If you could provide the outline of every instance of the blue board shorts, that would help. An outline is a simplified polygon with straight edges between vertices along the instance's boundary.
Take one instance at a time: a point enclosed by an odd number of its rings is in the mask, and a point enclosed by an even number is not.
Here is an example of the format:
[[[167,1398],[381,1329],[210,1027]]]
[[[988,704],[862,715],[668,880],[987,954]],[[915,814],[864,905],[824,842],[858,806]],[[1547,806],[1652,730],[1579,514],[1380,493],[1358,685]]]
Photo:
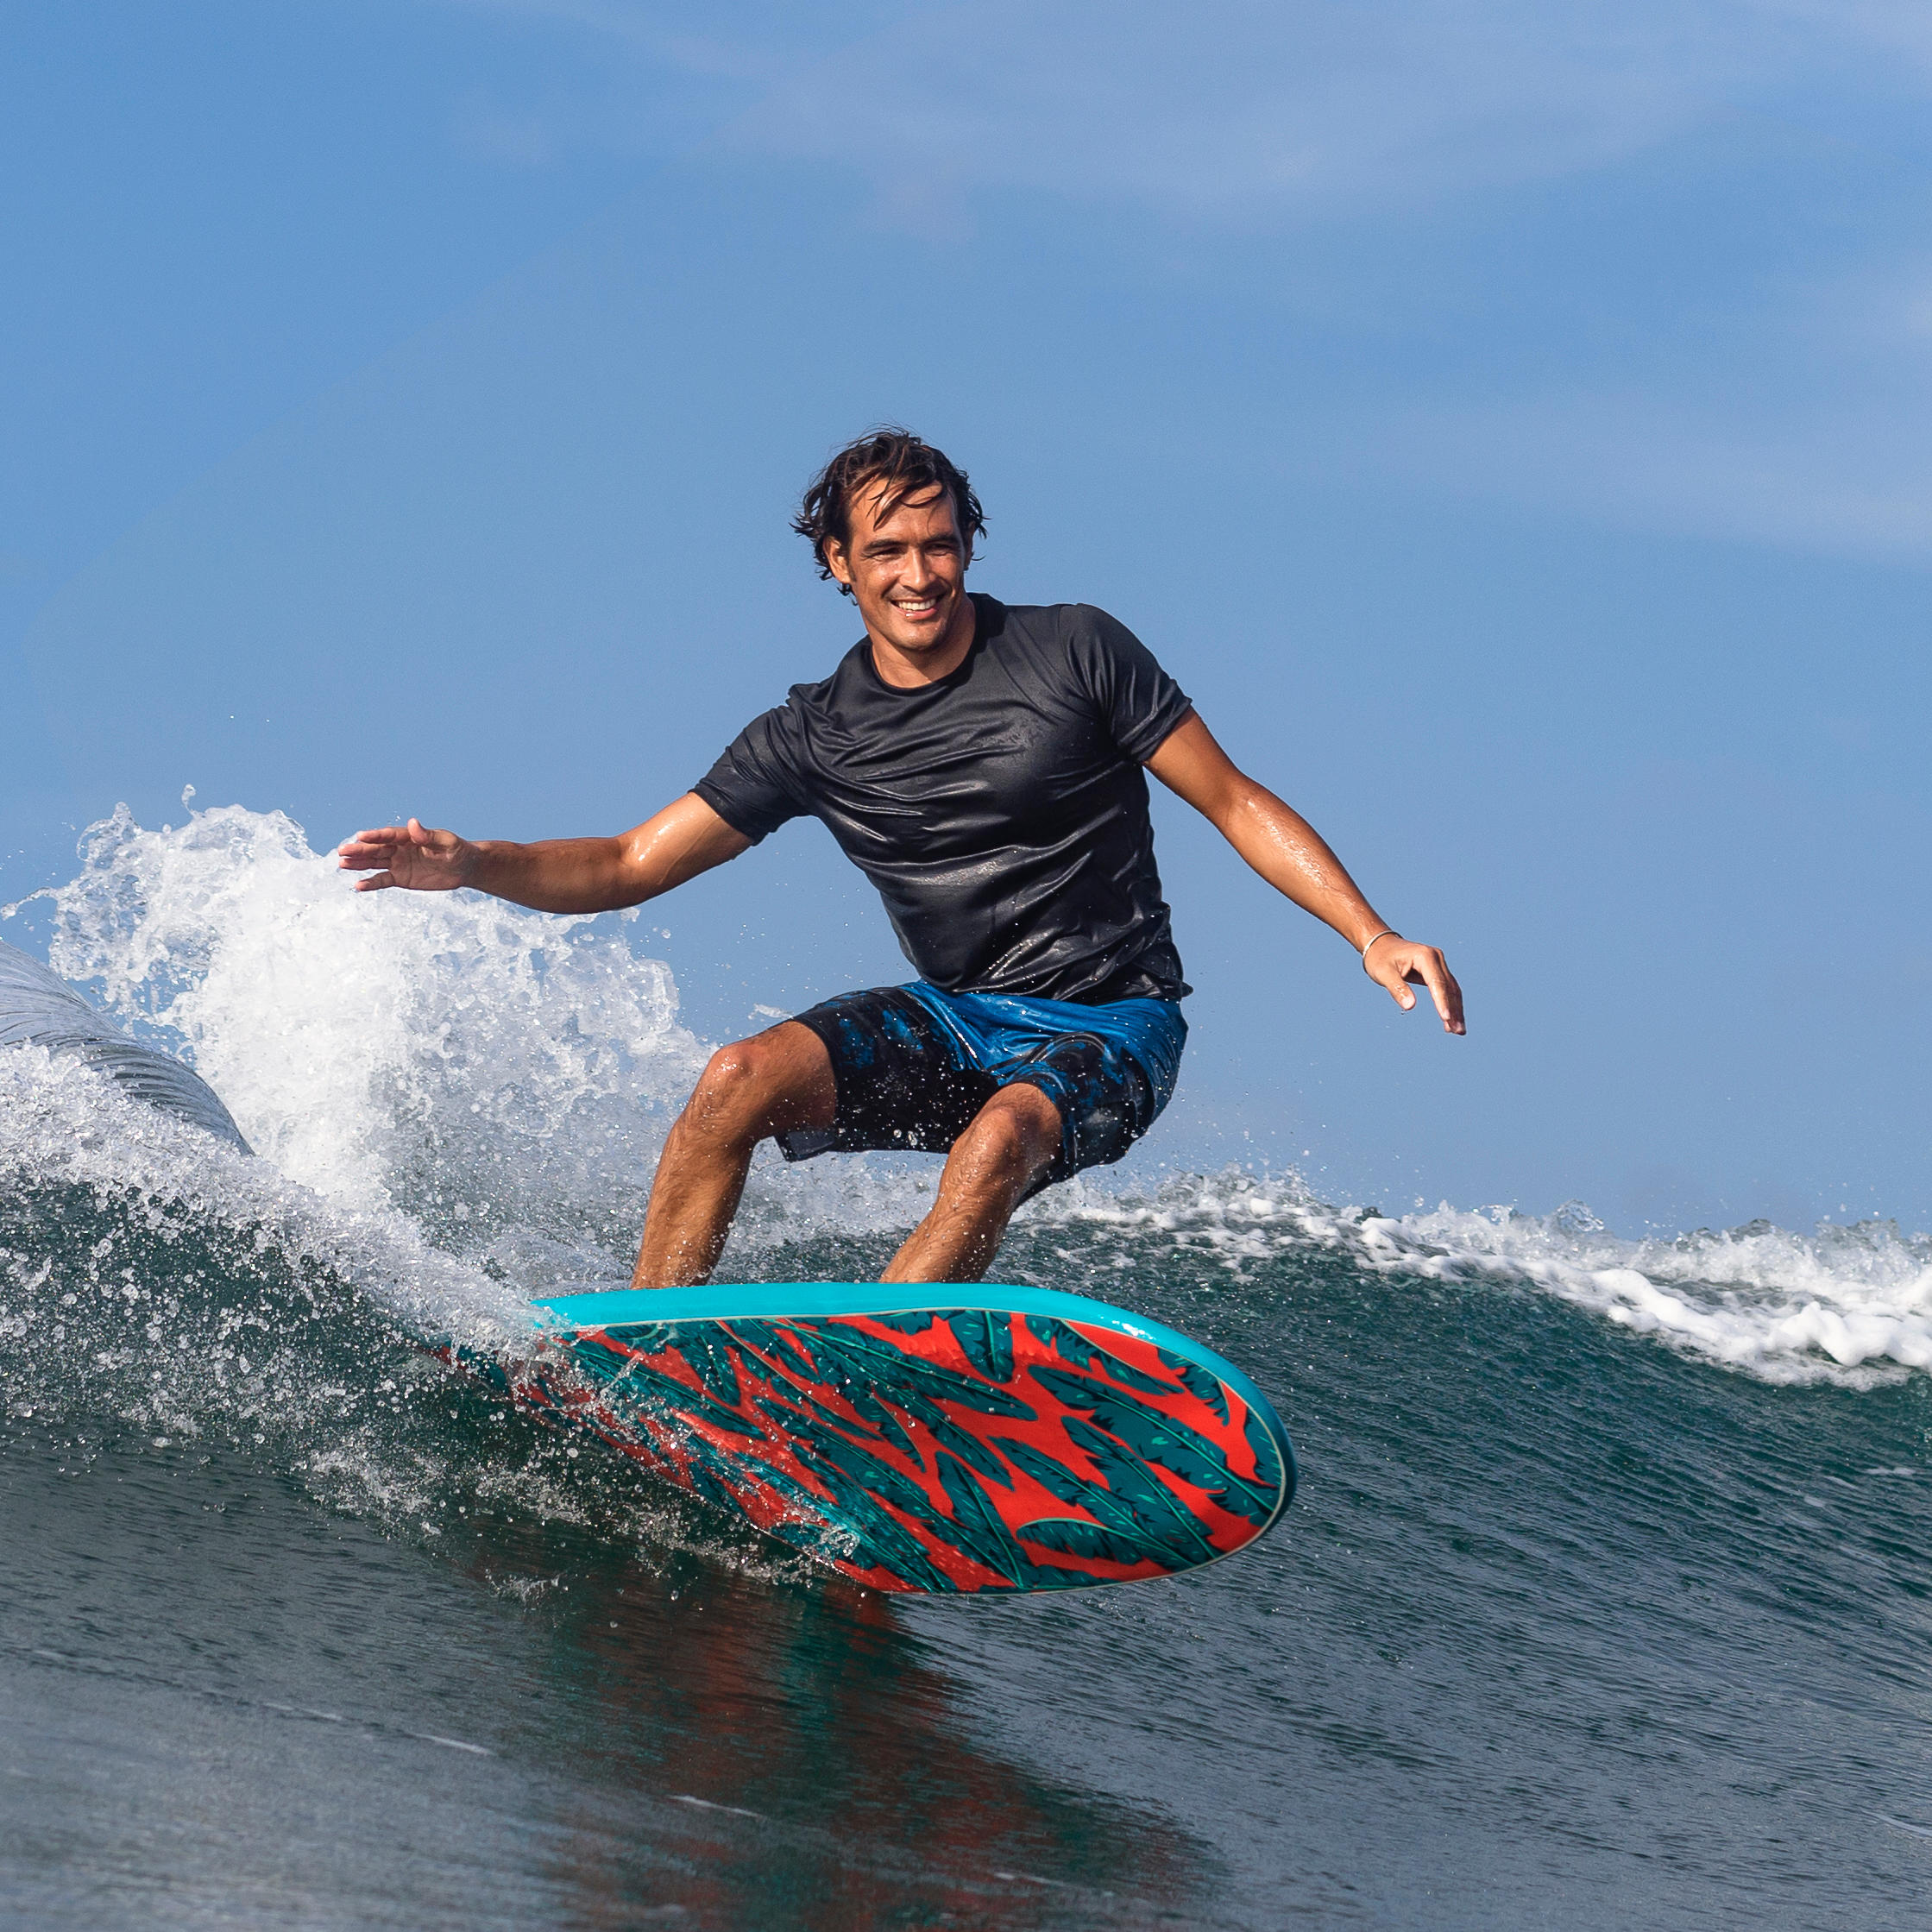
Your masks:
[[[796,1161],[829,1151],[892,1150],[947,1151],[987,1101],[1005,1086],[1031,1084],[1053,1101],[1063,1121],[1060,1150],[1029,1194],[1087,1167],[1117,1161],[1152,1124],[1173,1097],[1187,1030],[1178,1001],[1144,997],[1097,1005],[995,994],[948,992],[923,981],[910,985],[844,994],[795,1016],[822,1041],[831,1059],[837,1090],[836,1112],[830,1128],[794,1130],[776,1136],[785,1159]]]

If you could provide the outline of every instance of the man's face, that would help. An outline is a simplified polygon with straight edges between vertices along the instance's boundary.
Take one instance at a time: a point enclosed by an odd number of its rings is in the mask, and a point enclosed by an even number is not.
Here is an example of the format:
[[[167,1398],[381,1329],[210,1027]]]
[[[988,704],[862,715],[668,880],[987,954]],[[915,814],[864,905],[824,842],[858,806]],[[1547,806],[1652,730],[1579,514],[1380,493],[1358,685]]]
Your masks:
[[[960,626],[972,620],[963,584],[968,561],[949,492],[937,487],[901,504],[883,518],[878,515],[879,493],[876,486],[861,486],[852,504],[850,545],[828,540],[826,558],[838,581],[851,587],[869,633],[913,657],[939,649],[952,640]]]

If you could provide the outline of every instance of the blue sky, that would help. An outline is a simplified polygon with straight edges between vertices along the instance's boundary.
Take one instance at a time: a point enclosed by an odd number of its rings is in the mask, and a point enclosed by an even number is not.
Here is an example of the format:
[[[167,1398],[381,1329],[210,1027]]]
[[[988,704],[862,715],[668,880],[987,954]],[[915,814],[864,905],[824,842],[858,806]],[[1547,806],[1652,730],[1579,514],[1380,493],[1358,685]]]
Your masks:
[[[179,794],[289,811],[320,845],[409,809],[481,836],[617,829],[683,790],[748,714],[831,665],[853,626],[784,525],[796,491],[831,446],[880,418],[907,419],[971,468],[992,523],[977,584],[1014,600],[1101,602],[1153,645],[1235,753],[1325,829],[1389,919],[1444,945],[1471,995],[1471,1035],[1452,1042],[1385,1005],[1340,944],[1277,903],[1179,808],[1161,815],[1162,855],[1196,995],[1188,1073],[1160,1151],[1174,1160],[1292,1161],[1338,1198],[1551,1205],[1580,1195],[1619,1227],[1881,1212],[1929,1225],[1926,724],[1932,345],[1932,12],[1904,3],[999,5],[296,4],[16,9],[1,47],[0,658],[0,898],[72,873],[73,829],[126,799],[147,822],[179,817]],[[774,1006],[901,972],[882,915],[816,828],[796,826],[659,914],[694,1024],[725,1037]]]

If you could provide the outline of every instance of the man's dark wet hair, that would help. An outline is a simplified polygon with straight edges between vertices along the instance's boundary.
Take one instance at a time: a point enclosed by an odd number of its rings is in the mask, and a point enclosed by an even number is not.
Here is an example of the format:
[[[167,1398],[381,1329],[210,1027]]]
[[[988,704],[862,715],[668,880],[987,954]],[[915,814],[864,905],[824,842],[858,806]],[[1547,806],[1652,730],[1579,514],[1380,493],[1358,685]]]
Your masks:
[[[966,474],[939,450],[901,426],[884,425],[853,442],[833,456],[808,488],[792,527],[812,543],[821,578],[834,576],[825,554],[828,540],[849,546],[852,505],[859,490],[876,484],[880,498],[878,514],[882,518],[936,486],[950,494],[957,525],[970,557],[975,538],[985,534],[985,515]],[[840,585],[842,594],[851,595],[848,586]]]

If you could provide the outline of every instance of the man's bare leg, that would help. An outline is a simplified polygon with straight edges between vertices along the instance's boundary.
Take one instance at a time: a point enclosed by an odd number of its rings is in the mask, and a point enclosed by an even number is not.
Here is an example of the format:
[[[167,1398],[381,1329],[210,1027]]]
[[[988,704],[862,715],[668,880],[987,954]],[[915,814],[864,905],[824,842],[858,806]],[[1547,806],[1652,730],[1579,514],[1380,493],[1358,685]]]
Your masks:
[[[983,1107],[949,1152],[935,1206],[894,1257],[880,1278],[888,1282],[963,1282],[980,1280],[996,1253],[1015,1207],[1029,1184],[1051,1163],[1061,1143],[1062,1124],[1059,1110],[1040,1088],[1019,1083],[1002,1089]]]
[[[836,1087],[827,1048],[810,1028],[790,1021],[714,1054],[666,1142],[653,1183],[632,1287],[658,1288],[689,1285],[707,1280],[724,1247],[757,1142],[774,1133],[831,1124],[836,1104]]]

